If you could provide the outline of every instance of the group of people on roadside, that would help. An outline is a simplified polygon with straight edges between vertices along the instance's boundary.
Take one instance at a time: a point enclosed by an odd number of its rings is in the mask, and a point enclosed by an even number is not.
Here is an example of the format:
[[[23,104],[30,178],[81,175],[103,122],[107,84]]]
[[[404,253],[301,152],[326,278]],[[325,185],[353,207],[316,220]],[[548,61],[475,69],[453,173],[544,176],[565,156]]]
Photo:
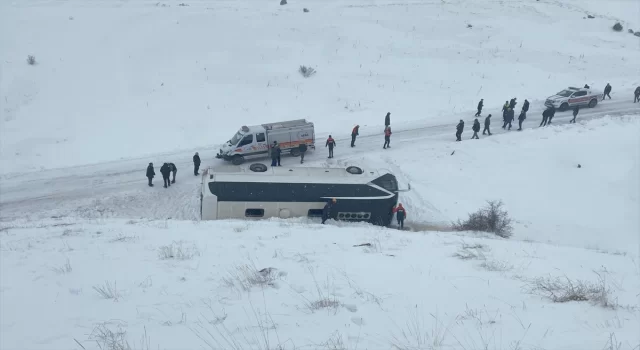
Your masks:
[[[176,183],[177,166],[173,163],[164,162],[160,169],[160,172],[163,178],[164,188],[167,188]],[[146,172],[146,176],[148,179],[148,187],[154,187],[153,180],[156,174],[153,163],[149,163]],[[194,176],[199,175],[199,168],[201,163],[200,158],[197,151],[193,157],[194,169]]]

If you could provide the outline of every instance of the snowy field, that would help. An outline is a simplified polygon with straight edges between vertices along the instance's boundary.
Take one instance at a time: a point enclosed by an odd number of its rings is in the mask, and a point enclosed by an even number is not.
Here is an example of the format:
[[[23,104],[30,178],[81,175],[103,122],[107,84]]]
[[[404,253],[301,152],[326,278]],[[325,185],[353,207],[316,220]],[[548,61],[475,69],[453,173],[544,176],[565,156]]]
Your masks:
[[[393,127],[455,124],[461,115],[470,118],[480,98],[484,98],[486,111],[498,110],[507,98],[529,99],[538,108],[544,98],[569,86],[588,84],[599,89],[611,82],[614,100],[632,101],[632,90],[640,84],[640,39],[626,32],[628,28],[640,31],[640,5],[636,0],[540,1],[435,0],[409,1],[355,0],[351,1],[323,0],[293,1],[281,7],[278,0],[198,1],[181,0],[127,1],[68,0],[70,1],[0,1],[0,117],[1,174],[102,162],[217,145],[229,139],[240,125],[306,118],[316,123],[318,131],[346,136],[354,125],[380,125],[386,112],[391,112]],[[297,71],[301,64],[317,69],[315,76],[305,79]],[[626,26],[622,33],[614,32],[611,28],[618,19]],[[34,67],[25,63],[28,54],[37,58]],[[584,19],[589,13],[597,18]]]
[[[640,105],[632,103],[632,92],[640,83],[640,38],[627,33],[628,27],[640,31],[640,2],[623,0],[459,1],[291,1],[284,7],[276,1],[96,1],[22,1],[0,1],[0,350],[275,349],[640,350]],[[241,125],[302,118],[315,122],[319,149],[308,153],[303,166],[385,168],[413,189],[399,196],[408,212],[407,231],[334,221],[325,226],[308,219],[199,222],[199,178],[191,175],[191,156],[198,150],[206,168],[227,166],[213,155]],[[566,87],[587,84],[598,89],[611,82],[613,99],[580,111],[577,124],[568,124],[572,112],[557,113],[551,127],[539,128],[544,98]],[[450,223],[483,206],[487,200],[502,200],[514,221],[514,235],[509,239],[469,232],[452,232]],[[522,132],[501,130],[500,105],[514,97],[532,104]],[[147,188],[144,171],[148,163],[174,162],[179,170],[175,186]],[[483,115],[493,113],[492,136],[470,141],[473,116],[479,98],[486,100]],[[390,111],[393,130],[391,149],[383,150],[382,121]],[[334,159],[328,160],[322,141],[331,133],[338,141]],[[453,142],[457,120],[466,120],[463,142]],[[355,149],[348,147],[350,130],[356,124],[362,125]],[[306,80],[296,71],[303,64],[318,71]],[[284,156],[284,167],[301,166],[298,158]],[[626,27],[620,34],[610,29],[617,20]],[[35,55],[36,65],[26,64],[27,55]]]

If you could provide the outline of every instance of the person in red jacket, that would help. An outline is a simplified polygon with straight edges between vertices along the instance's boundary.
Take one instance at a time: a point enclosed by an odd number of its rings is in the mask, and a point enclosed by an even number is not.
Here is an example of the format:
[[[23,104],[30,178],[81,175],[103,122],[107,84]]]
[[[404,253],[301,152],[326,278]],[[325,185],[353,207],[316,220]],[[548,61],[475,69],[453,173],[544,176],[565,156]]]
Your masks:
[[[356,138],[359,134],[359,125],[356,125],[353,129],[351,135],[351,147],[355,147],[355,144]]]
[[[404,226],[404,221],[407,215],[406,212],[405,208],[403,207],[401,203],[399,203],[398,206],[393,208],[393,213],[395,213],[398,224],[401,230]]]
[[[336,143],[334,139],[333,139],[331,135],[329,135],[328,139],[327,139],[325,147],[328,147],[329,149],[329,157],[327,158],[333,158],[333,150],[336,145]]]
[[[392,133],[390,128],[388,125],[385,129],[384,133],[385,137],[385,142],[383,146],[383,149],[390,148],[390,137]]]

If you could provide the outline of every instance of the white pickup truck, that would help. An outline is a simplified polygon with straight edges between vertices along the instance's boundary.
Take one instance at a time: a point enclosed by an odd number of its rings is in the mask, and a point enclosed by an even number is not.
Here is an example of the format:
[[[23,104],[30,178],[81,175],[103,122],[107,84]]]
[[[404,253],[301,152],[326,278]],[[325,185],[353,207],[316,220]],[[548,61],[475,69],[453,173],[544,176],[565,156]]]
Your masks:
[[[575,106],[587,106],[591,109],[597,105],[598,101],[602,99],[604,93],[587,88],[581,88],[569,87],[546,99],[545,104],[546,107],[553,107],[561,111],[565,111]]]
[[[264,157],[269,155],[272,148],[270,147],[274,141],[278,142],[280,148],[283,153],[288,152],[293,156],[299,156],[299,145],[302,143],[306,144],[308,148],[315,149],[315,141],[314,124],[303,119],[249,126],[242,126],[231,139],[224,144],[215,158],[223,159],[231,162],[235,165],[239,165],[245,162],[245,158]]]

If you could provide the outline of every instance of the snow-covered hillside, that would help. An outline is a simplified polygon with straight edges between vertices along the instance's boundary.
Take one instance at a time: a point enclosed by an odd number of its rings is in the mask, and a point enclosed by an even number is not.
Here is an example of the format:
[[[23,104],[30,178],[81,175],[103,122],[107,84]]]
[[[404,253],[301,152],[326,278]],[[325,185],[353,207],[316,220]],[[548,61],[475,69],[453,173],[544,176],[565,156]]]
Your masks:
[[[24,1],[0,1],[0,346],[1,350],[272,349],[496,349],[639,350],[640,340],[640,104],[634,104],[632,92],[640,83],[640,39],[626,32],[640,29],[640,2],[623,0],[462,1],[299,0],[280,7],[278,0]],[[407,230],[337,222],[322,225],[310,219],[199,222],[199,177],[191,175],[191,156],[198,150],[206,168],[226,167],[214,153],[241,125],[301,118],[315,122],[318,146],[300,165],[299,158],[282,157],[283,166],[387,168],[412,189],[399,197],[408,211]],[[556,113],[552,126],[538,128],[545,97],[567,87],[587,84],[601,90],[607,82],[613,86],[612,99],[580,112],[577,124],[568,124],[572,112]],[[488,200],[502,200],[515,224],[510,239],[470,232],[451,232],[450,223],[481,207]],[[522,132],[501,130],[500,106],[512,97],[532,102]],[[169,161],[179,166],[177,182],[168,189],[146,186],[145,165]],[[486,102],[482,116],[493,113],[492,135],[470,140],[476,104],[481,97]],[[391,111],[391,148],[383,150],[382,124],[385,113]],[[330,133],[338,140],[334,159],[327,159],[323,141]],[[354,124],[362,125],[355,148],[348,147],[349,134]],[[468,123],[461,142],[453,142],[457,120]],[[297,71],[300,65],[312,66],[318,73],[305,79]],[[610,30],[617,20],[625,26],[623,33]],[[26,64],[27,55],[35,55],[36,65]]]
[[[240,125],[303,118],[313,120],[321,132],[347,135],[354,124],[379,125],[387,111],[392,113],[392,123],[455,124],[459,112],[470,118],[479,99],[484,97],[487,110],[496,110],[511,97],[539,100],[570,85],[589,84],[601,90],[607,82],[612,83],[614,99],[631,101],[633,88],[640,84],[640,39],[626,32],[627,28],[640,29],[638,1],[488,1],[484,0],[408,1],[293,1],[281,7],[278,0],[200,1],[42,1],[28,0],[0,3],[0,132],[2,173],[62,167],[215,145],[227,140]],[[305,80],[297,71],[301,64],[316,68],[317,74]],[[621,34],[610,29],[617,19],[626,26]],[[25,62],[28,55],[34,55],[38,64],[31,66]],[[590,13],[597,18],[584,19]]]

